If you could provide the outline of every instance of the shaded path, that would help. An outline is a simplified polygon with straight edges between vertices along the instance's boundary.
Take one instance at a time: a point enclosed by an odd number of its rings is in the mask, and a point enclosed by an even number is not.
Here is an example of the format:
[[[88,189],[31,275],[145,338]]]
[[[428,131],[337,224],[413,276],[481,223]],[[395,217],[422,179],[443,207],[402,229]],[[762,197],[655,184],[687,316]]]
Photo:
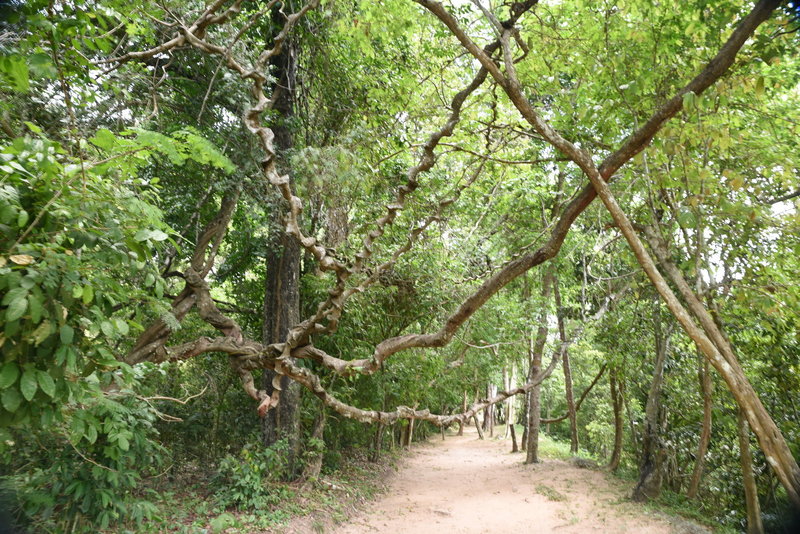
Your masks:
[[[607,533],[665,534],[686,531],[686,526],[674,527],[665,518],[657,517],[641,506],[627,501],[625,497],[630,488],[602,472],[578,468],[560,460],[547,460],[540,464],[528,466],[523,464],[524,454],[509,454],[510,442],[489,439],[481,442],[469,427],[464,437],[449,436],[445,442],[434,437],[429,443],[418,445],[390,484],[387,493],[345,524],[334,530],[335,534],[391,533],[432,534],[477,534],[493,532],[547,533],[552,532],[572,534]]]

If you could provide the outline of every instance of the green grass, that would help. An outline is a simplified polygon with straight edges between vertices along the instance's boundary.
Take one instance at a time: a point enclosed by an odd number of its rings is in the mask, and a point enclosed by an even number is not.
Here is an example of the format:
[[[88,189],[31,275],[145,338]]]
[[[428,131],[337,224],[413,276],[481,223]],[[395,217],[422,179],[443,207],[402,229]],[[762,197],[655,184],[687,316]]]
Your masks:
[[[690,500],[684,495],[675,493],[668,490],[662,490],[659,497],[644,504],[647,508],[673,516],[681,517],[712,528],[715,533],[722,534],[733,534],[740,531],[729,526],[722,526],[707,510],[703,510],[699,502],[695,500]]]
[[[537,484],[534,488],[535,492],[546,497],[550,501],[562,502],[567,500],[567,497],[559,492],[553,488],[544,484]]]
[[[565,441],[560,441],[553,438],[540,430],[539,435],[539,451],[541,458],[558,459],[568,461],[570,458],[577,457],[590,460],[597,460],[593,455],[584,449],[580,448],[577,454],[570,453],[570,443]],[[515,425],[515,432],[520,440],[524,429],[522,425]]]
[[[644,505],[650,510],[671,516],[683,518],[712,528],[715,533],[724,534],[732,534],[738,531],[729,527],[721,526],[707,510],[703,510],[699,502],[688,499],[682,495],[664,489],[659,498]],[[596,460],[588,451],[580,448],[578,454],[570,453],[570,442],[558,440],[540,431],[539,438],[539,453],[542,458],[565,460],[566,461],[574,457]],[[629,466],[622,466],[617,472],[610,475],[633,485],[639,476],[636,469]],[[535,491],[551,500],[557,501],[564,500],[564,496],[544,484],[540,484],[535,487]],[[517,435],[521,437],[523,429],[521,425],[517,425]],[[623,501],[630,500],[624,497]]]

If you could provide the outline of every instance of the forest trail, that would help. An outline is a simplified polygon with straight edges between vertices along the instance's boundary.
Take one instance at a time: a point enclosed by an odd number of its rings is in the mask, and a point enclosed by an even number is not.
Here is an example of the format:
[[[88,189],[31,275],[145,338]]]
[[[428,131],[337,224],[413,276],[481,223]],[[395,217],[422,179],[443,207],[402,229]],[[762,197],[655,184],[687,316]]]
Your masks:
[[[579,468],[567,462],[548,459],[537,465],[523,465],[524,454],[510,454],[511,441],[489,439],[479,440],[473,428],[468,427],[464,436],[448,436],[445,441],[435,437],[426,443],[417,445],[391,481],[385,494],[335,530],[333,534],[366,534],[400,532],[415,534],[478,534],[494,532],[547,533],[551,532],[568,534],[603,533],[669,534],[708,531],[683,520],[657,516],[643,507],[627,500],[629,486],[602,472]]]

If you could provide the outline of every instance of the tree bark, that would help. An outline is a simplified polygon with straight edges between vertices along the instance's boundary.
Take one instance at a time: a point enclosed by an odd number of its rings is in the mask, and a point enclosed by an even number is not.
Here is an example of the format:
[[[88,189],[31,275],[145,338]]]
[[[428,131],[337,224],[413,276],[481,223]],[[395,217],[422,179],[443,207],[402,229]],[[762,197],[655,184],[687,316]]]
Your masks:
[[[510,452],[514,453],[519,452],[519,449],[517,441],[516,434],[515,425],[513,421],[508,424],[508,425],[510,432],[510,433],[512,440],[512,451]]]
[[[489,437],[493,437],[495,421],[495,406],[488,406],[484,411],[483,430],[488,433]],[[486,390],[487,398],[492,398],[496,395],[497,387],[493,384],[488,384]]]
[[[639,469],[639,478],[632,495],[633,501],[645,501],[655,498],[660,494],[662,485],[664,452],[661,443],[661,395],[664,379],[664,370],[669,344],[669,329],[666,333],[662,331],[660,309],[660,302],[657,298],[654,302],[653,321],[656,355],[653,378],[649,392],[646,405],[641,457]]]
[[[404,433],[402,437],[402,441],[401,445],[409,450],[413,441],[414,431],[416,419],[414,418],[408,419],[408,423],[404,429]],[[413,409],[416,410],[418,402],[414,404]]]
[[[539,317],[539,324],[535,340],[531,340],[529,359],[530,363],[528,381],[533,379],[541,373],[542,355],[547,337],[547,309],[554,278],[551,269],[547,269],[543,277],[542,288],[542,302]],[[527,416],[527,430],[524,447],[526,451],[526,464],[539,463],[538,450],[538,443],[541,412],[540,400],[541,396],[541,383],[532,388],[528,397]]]
[[[511,417],[511,413],[514,399],[509,397],[504,404],[503,411],[503,421],[505,429],[503,437],[504,440],[508,438],[510,432],[509,425]],[[507,391],[511,389],[511,377],[507,366],[504,366],[502,371],[503,375],[503,388]]]
[[[522,452],[527,450],[528,433],[529,429],[529,415],[528,417],[530,406],[530,391],[527,391],[524,396],[522,410],[521,419],[523,427],[523,433],[521,437],[521,441],[520,446]]]
[[[467,392],[468,391],[464,390],[462,400],[462,413],[466,412],[467,408]],[[459,425],[458,436],[463,436],[464,426],[465,426],[463,421],[459,421]]]
[[[757,487],[753,471],[753,465],[750,447],[750,432],[747,420],[742,409],[739,409],[737,414],[738,428],[738,434],[743,481],[746,502],[747,524],[747,534],[763,534],[764,530],[762,522]]]
[[[623,406],[622,392],[618,384],[618,370],[614,366],[609,373],[609,380],[612,403],[614,414],[614,427],[615,431],[614,438],[614,446],[610,461],[607,467],[612,472],[617,470],[620,464],[623,440],[624,424],[622,412]]]
[[[570,435],[571,439],[570,450],[572,454],[577,454],[579,446],[577,427],[577,423],[576,408],[574,399],[571,369],[568,349],[564,349],[562,357],[562,366],[564,375],[565,387],[565,393],[568,417],[570,424]],[[557,309],[559,338],[562,344],[566,344],[567,340],[565,331],[560,292],[557,280],[554,283],[554,295]]]
[[[271,251],[266,260],[266,284],[263,311],[264,319],[262,337],[265,344],[284,343],[290,329],[300,322],[299,274],[300,270],[300,246],[296,239],[284,232],[282,221],[278,220],[276,226],[280,231],[279,237],[272,242]],[[300,384],[283,375],[278,382],[281,390],[279,403],[275,409],[269,410],[262,422],[264,446],[270,446],[280,439],[288,440],[288,461],[290,478],[296,477],[300,452],[300,431],[299,408],[301,389]],[[297,47],[290,41],[285,43],[280,53],[272,58],[272,67],[277,82],[273,87],[274,109],[278,116],[277,124],[273,128],[275,145],[281,166],[288,168],[286,154],[293,146],[293,135],[289,125],[294,113],[294,93],[297,64],[295,56]],[[262,380],[262,387],[269,396],[273,394],[275,373],[265,369]]]
[[[407,449],[410,443],[409,436],[410,425],[412,420],[408,420],[404,422],[401,428],[400,436],[400,440],[399,446]]]
[[[698,374],[703,400],[703,416],[701,432],[695,464],[687,493],[687,497],[691,499],[696,498],[700,485],[705,463],[705,459],[709,444],[711,435],[712,415],[713,402],[712,397],[712,384],[709,369],[708,361],[703,358],[701,354],[698,354]]]
[[[384,429],[384,425],[380,423],[376,425],[375,433],[373,439],[373,445],[372,450],[370,454],[370,461],[375,462],[379,460],[382,447],[382,440]]]
[[[323,462],[324,456],[324,430],[326,422],[326,409],[322,405],[315,419],[310,438],[322,442],[322,447],[317,450],[313,447],[314,455],[308,461],[303,470],[302,476],[299,478],[302,482],[302,487],[306,488],[310,484],[314,482],[319,476]]]
[[[473,414],[473,421],[479,436],[479,439],[484,440],[484,436],[477,414]]]

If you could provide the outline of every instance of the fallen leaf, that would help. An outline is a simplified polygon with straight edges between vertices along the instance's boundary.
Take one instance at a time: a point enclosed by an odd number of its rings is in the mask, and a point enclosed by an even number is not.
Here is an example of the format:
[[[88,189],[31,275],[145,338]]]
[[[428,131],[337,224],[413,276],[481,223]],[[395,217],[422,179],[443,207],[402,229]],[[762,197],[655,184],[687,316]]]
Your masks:
[[[33,263],[34,259],[31,255],[22,254],[20,255],[12,255],[8,258],[14,263],[20,265],[29,265]]]

